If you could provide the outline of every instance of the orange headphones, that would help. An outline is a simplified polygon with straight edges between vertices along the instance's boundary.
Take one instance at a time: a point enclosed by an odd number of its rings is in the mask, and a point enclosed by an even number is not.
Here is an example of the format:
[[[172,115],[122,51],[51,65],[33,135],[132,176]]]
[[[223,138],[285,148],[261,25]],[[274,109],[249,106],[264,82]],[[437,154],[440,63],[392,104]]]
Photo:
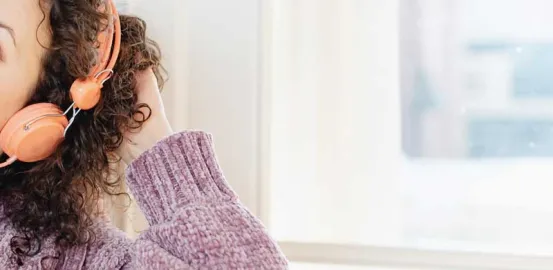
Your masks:
[[[78,79],[71,86],[70,93],[73,104],[63,112],[57,105],[49,103],[39,103],[28,106],[19,111],[9,119],[5,126],[0,132],[0,147],[4,153],[8,155],[9,159],[0,164],[0,168],[8,166],[18,160],[24,162],[34,162],[43,160],[51,155],[63,140],[67,131],[81,110],[88,110],[96,106],[100,99],[102,85],[113,76],[113,70],[119,54],[121,39],[121,29],[119,17],[113,0],[105,0],[104,5],[100,6],[100,11],[109,13],[108,27],[98,35],[99,51],[98,62],[87,77]],[[72,110],[72,116],[68,120],[67,115]]]

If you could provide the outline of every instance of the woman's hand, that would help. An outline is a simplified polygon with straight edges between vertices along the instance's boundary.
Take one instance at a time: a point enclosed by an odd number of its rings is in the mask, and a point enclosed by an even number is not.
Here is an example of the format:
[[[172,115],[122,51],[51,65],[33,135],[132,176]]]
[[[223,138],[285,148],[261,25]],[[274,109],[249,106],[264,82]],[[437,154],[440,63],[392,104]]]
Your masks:
[[[173,132],[165,113],[156,77],[150,68],[136,75],[137,84],[135,89],[139,105],[143,103],[149,106],[151,113],[148,110],[148,108],[140,108],[146,117],[150,114],[150,118],[144,122],[141,128],[136,130],[124,131],[125,139],[118,152],[122,159],[122,161],[128,165],[142,153],[152,147],[160,140],[174,133]],[[140,114],[134,118],[140,120]]]

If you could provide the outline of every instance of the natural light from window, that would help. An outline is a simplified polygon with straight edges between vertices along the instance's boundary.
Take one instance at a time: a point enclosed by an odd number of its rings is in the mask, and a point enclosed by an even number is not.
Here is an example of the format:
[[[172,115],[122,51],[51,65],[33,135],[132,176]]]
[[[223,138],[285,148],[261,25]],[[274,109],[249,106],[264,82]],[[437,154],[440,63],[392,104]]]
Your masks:
[[[496,253],[553,255],[553,99],[553,29],[552,2],[544,0],[401,0],[398,7],[394,1],[368,0],[327,1],[309,0],[283,0],[274,2],[271,41],[271,86],[270,227],[279,241],[401,247],[431,250],[474,251]]]

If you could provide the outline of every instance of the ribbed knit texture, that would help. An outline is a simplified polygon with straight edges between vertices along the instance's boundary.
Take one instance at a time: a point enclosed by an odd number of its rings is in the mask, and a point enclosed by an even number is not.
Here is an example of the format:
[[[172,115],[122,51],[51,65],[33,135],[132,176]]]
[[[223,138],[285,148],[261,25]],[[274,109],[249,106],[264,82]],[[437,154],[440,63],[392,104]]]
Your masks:
[[[229,186],[226,181],[216,159],[211,136],[202,132],[181,132],[163,140],[132,163],[127,170],[127,182],[139,206],[144,213],[150,225],[149,229],[141,234],[135,242],[126,238],[122,232],[104,222],[98,222],[93,228],[97,237],[96,241],[85,246],[80,246],[65,250],[58,250],[51,239],[45,240],[40,254],[23,262],[24,266],[17,266],[10,257],[9,243],[11,238],[15,233],[7,221],[0,216],[0,269],[287,269],[287,262],[283,254],[268,234],[263,226],[238,200],[236,195]]]

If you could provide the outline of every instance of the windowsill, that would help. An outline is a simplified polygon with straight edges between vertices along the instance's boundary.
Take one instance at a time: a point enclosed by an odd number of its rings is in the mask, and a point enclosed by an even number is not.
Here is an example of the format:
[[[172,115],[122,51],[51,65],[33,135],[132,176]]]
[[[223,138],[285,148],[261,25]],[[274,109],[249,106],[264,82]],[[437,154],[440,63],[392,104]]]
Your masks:
[[[349,265],[329,264],[320,264],[298,263],[290,263],[290,270],[421,270],[423,269],[411,268],[400,268],[394,267],[392,268],[388,267],[366,266],[353,266]]]

